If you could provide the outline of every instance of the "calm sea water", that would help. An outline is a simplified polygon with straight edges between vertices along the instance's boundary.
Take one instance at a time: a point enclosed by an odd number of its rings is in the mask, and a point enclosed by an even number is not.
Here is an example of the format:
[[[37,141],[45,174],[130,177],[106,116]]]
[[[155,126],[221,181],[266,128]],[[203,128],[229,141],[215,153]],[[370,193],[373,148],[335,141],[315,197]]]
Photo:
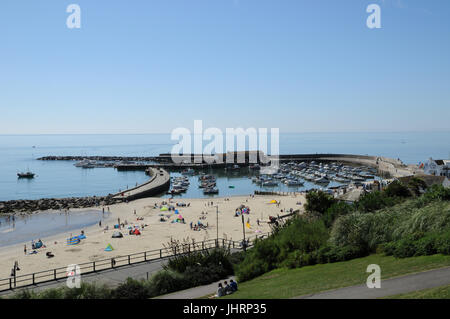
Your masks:
[[[136,156],[153,156],[171,151],[175,141],[170,141],[170,134],[150,134],[148,135],[0,135],[0,200],[50,198],[56,198],[76,196],[106,195],[148,180],[143,172],[119,172],[112,168],[81,169],[73,166],[74,162],[54,161],[37,161],[36,158],[51,155],[76,155],[80,156],[101,155]],[[406,163],[416,164],[429,158],[450,158],[450,132],[434,132],[420,133],[410,132],[406,133],[320,133],[280,134],[280,150],[281,154],[310,153],[334,153],[378,155],[401,159]],[[220,176],[218,183],[221,196],[251,194],[256,188],[244,174]],[[18,179],[16,173],[29,169],[38,175],[32,180]],[[203,197],[202,191],[197,188],[197,183],[193,183],[185,197]],[[236,186],[232,190],[229,186]]]
[[[31,241],[61,233],[67,233],[69,238],[70,231],[75,236],[80,235],[80,230],[96,224],[100,221],[108,220],[110,216],[109,212],[102,213],[102,211],[79,211],[68,213],[47,213],[16,215],[13,221],[11,217],[4,216],[0,216],[0,248],[2,247],[24,242],[30,242],[29,249],[31,248]]]

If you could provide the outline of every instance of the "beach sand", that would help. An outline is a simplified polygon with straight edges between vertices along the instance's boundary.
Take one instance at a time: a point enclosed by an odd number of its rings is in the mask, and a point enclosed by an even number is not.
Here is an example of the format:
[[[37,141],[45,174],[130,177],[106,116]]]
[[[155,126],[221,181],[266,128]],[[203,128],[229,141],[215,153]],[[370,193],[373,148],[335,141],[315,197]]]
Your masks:
[[[219,208],[219,238],[243,240],[242,219],[234,216],[236,210],[241,204],[249,207],[251,211],[249,215],[244,215],[246,223],[249,217],[251,229],[246,228],[246,237],[267,233],[271,230],[267,222],[270,216],[284,215],[281,210],[302,210],[306,201],[304,195],[300,194],[295,196],[243,196],[224,198],[200,199],[173,199],[169,204],[175,207],[184,218],[186,223],[170,223],[178,217],[173,211],[161,212],[159,208],[155,209],[154,204],[160,205],[164,201],[169,199],[155,198],[148,198],[110,206],[111,217],[102,223],[102,227],[96,225],[83,229],[87,238],[77,245],[72,246],[66,245],[66,240],[71,235],[65,233],[41,239],[47,247],[39,249],[37,254],[31,255],[24,255],[24,244],[30,252],[32,247],[30,242],[4,247],[0,249],[0,279],[9,278],[16,260],[20,268],[16,275],[23,275],[67,266],[71,264],[78,264],[112,258],[162,248],[169,243],[171,239],[182,241],[187,238],[194,239],[198,242],[216,238],[216,204]],[[114,227],[119,217],[122,224],[127,220],[128,226],[146,224],[141,236],[128,235],[128,229],[120,229],[124,236],[120,239],[110,238],[115,231]],[[196,223],[200,220],[203,224],[208,224],[208,230],[194,231],[190,229],[190,222]],[[115,249],[110,252],[103,251],[109,243]],[[50,259],[45,256],[49,250],[56,256]],[[190,204],[190,207],[176,207],[176,203]],[[161,214],[169,217],[168,221],[160,222]],[[269,204],[273,199],[281,202],[279,207],[275,204]],[[73,231],[73,236],[80,235],[81,228],[79,232]],[[99,207],[83,209],[84,210],[98,210]],[[143,217],[144,221],[137,221],[138,217]],[[263,221],[257,226],[257,219]],[[104,231],[105,226],[109,226],[109,230]],[[207,219],[199,220],[203,215]],[[208,206],[208,202],[215,206]],[[77,214],[75,210],[70,214]]]

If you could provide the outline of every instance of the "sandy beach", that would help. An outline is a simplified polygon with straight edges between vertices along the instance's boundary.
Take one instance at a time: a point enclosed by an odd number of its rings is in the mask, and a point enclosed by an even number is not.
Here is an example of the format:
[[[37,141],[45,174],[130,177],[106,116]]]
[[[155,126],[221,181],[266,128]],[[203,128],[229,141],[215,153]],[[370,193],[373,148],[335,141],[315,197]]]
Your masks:
[[[37,250],[37,254],[24,254],[24,244],[30,252],[32,247],[30,242],[0,248],[0,278],[8,278],[15,261],[17,261],[21,270],[16,274],[21,275],[77,264],[112,258],[145,251],[163,248],[171,239],[175,240],[194,239],[198,242],[216,238],[216,204],[219,211],[219,237],[228,239],[239,240],[243,239],[241,218],[234,217],[236,209],[242,205],[248,206],[251,210],[249,215],[244,215],[245,221],[249,219],[251,229],[246,228],[246,236],[254,236],[260,233],[266,233],[270,231],[270,227],[267,223],[269,216],[282,215],[281,209],[285,211],[302,209],[305,202],[304,195],[299,194],[295,196],[243,196],[224,198],[202,199],[173,199],[168,204],[174,206],[184,218],[185,223],[171,223],[179,216],[172,211],[161,211],[159,207],[164,200],[160,198],[148,198],[110,206],[110,218],[100,226],[96,225],[83,229],[87,238],[82,240],[80,244],[72,246],[67,245],[66,241],[70,234],[65,233],[45,238],[41,238],[46,247]],[[118,239],[111,238],[119,218],[121,223],[128,222],[126,228],[120,230],[125,237]],[[146,225],[139,236],[129,235],[128,226],[135,226]],[[206,230],[195,231],[190,229],[190,223],[195,224],[199,221],[208,226]],[[111,244],[114,250],[110,252],[105,251],[107,244]],[[45,256],[49,250],[55,257],[50,259]],[[177,207],[177,203],[189,204],[189,207]],[[272,200],[280,201],[280,205],[270,204]],[[71,232],[75,236],[80,234],[81,230]],[[90,210],[99,210],[96,206]],[[258,227],[257,223],[258,218],[261,222]],[[161,222],[163,216],[167,221]],[[71,211],[75,215],[78,211]],[[104,230],[107,225],[109,230]]]

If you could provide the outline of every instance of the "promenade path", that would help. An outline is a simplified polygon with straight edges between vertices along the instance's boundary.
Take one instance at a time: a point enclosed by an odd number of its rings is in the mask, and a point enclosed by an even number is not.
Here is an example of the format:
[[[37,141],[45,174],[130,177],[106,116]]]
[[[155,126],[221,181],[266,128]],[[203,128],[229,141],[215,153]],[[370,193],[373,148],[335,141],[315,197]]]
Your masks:
[[[297,297],[293,299],[372,299],[385,297],[438,287],[448,285],[450,285],[450,267],[438,269],[389,279],[381,280],[381,289],[369,289],[366,284],[338,289],[310,295]]]
[[[153,168],[149,168],[151,172],[151,176],[150,180],[145,183],[133,188],[122,191],[112,196],[115,199],[128,200],[132,200],[156,195],[162,191],[170,186],[170,174],[166,170],[162,169]]]
[[[113,288],[125,282],[127,278],[132,278],[137,280],[150,278],[155,273],[162,269],[164,264],[168,259],[163,259],[161,260],[153,261],[121,267],[119,268],[107,270],[103,270],[99,272],[87,274],[85,275],[81,274],[81,283],[87,283],[103,284]],[[61,279],[61,280],[44,283],[25,288],[20,288],[8,291],[0,292],[0,296],[5,296],[13,294],[21,290],[27,290],[37,292],[48,289],[66,286],[66,279]]]

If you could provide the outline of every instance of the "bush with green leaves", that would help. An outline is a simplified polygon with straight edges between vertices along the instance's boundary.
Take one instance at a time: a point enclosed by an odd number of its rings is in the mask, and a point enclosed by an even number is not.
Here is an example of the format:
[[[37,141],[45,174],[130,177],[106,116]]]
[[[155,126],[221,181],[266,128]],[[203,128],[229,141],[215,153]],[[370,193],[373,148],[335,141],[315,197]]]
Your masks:
[[[325,212],[322,217],[322,219],[327,227],[330,228],[336,219],[340,216],[346,215],[350,213],[354,210],[353,206],[344,202],[337,202],[330,206]]]
[[[237,266],[236,273],[240,281],[245,281],[253,278],[278,267],[285,266],[288,260],[296,260],[301,257],[303,264],[311,257],[308,254],[318,249],[328,241],[328,231],[321,219],[311,219],[303,217],[296,217],[285,224],[276,235],[272,235],[268,239],[256,241],[254,247],[248,251],[243,262]]]
[[[305,211],[311,214],[315,214],[320,216],[324,214],[336,201],[332,196],[322,191],[313,190],[306,194],[306,198]]]

